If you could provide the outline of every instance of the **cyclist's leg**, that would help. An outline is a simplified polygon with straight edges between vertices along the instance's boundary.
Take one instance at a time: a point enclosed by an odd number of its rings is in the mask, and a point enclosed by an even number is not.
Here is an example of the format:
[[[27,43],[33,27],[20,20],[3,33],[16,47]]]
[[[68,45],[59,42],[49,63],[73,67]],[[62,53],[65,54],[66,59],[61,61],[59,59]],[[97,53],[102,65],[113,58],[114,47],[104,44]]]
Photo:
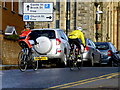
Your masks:
[[[79,58],[81,54],[81,48],[80,44],[81,46],[81,41],[78,39],[76,39],[75,42],[78,48],[77,58],[78,57]]]

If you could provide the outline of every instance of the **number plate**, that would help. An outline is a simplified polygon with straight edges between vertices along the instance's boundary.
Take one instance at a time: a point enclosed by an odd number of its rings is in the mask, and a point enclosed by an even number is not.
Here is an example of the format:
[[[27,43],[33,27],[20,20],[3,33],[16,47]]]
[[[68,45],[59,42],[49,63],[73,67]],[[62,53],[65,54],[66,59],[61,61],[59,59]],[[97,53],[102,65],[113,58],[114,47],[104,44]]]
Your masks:
[[[34,57],[34,60],[48,60],[48,58],[46,57]]]

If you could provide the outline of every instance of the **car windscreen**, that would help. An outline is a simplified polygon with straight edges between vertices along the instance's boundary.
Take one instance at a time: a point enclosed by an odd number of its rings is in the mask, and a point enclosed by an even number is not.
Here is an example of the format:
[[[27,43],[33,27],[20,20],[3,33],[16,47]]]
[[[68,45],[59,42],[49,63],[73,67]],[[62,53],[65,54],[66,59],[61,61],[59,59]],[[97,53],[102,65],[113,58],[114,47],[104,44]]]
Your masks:
[[[30,38],[35,37],[33,38],[37,38],[43,36],[48,37],[50,39],[55,39],[56,38],[55,35],[55,31],[53,30],[34,30],[36,31],[32,31],[30,35]]]
[[[105,50],[109,49],[109,47],[107,43],[95,43],[97,49],[101,50]]]

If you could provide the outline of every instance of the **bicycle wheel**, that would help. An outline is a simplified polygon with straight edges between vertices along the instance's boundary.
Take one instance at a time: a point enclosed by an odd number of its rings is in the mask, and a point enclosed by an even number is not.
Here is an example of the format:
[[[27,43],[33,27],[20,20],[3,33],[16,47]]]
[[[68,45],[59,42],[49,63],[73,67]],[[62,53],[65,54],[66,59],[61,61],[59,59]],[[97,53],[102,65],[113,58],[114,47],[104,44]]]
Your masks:
[[[69,60],[69,66],[71,71],[75,70],[76,66],[76,61],[74,60]]]
[[[27,64],[26,59],[27,59],[27,55],[25,55],[23,51],[21,51],[18,56],[18,66],[20,70],[20,71],[24,72],[27,68]]]
[[[70,57],[69,64],[70,70],[74,70],[76,66],[76,59],[75,50],[76,46],[73,42],[71,45]]]
[[[38,60],[34,60],[34,58],[32,54],[31,54],[30,58],[33,70],[35,71],[38,70]]]
[[[79,70],[80,70],[83,65],[83,60],[82,59],[78,59],[76,65]]]
[[[35,61],[34,59],[32,62],[32,66],[34,71],[38,70],[38,60]]]

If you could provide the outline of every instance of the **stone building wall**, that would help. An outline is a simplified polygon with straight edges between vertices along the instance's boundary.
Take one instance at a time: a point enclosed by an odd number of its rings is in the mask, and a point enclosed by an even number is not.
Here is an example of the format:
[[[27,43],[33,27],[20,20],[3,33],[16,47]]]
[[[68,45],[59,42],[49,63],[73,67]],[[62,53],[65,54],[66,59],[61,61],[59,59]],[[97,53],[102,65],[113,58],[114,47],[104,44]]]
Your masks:
[[[118,15],[118,21],[117,19],[118,23],[118,30],[117,34],[118,36],[117,40],[118,42],[117,47],[118,45],[118,49],[120,52],[120,1],[118,4],[118,12],[117,17]]]
[[[2,30],[2,1],[0,1],[0,30]]]
[[[78,2],[77,7],[77,26],[81,26],[82,27],[85,34],[86,39],[87,38],[91,38],[90,39],[94,40],[94,34],[95,30],[94,32],[95,28],[95,21],[94,16],[95,16],[94,12],[95,14],[94,9],[95,9],[94,4],[93,2]]]
[[[61,2],[60,3],[60,28],[64,30],[66,29],[66,0],[65,0]]]
[[[119,21],[119,11],[118,7],[119,9],[118,2],[103,2],[101,7],[102,7],[103,14],[102,15],[101,27],[101,31],[100,31],[102,35],[101,36],[100,38],[102,42],[112,42],[117,49],[119,49],[120,46],[119,41],[119,37],[120,39],[119,34],[119,24],[118,26],[119,22],[118,19]]]
[[[72,0],[72,2],[70,2],[70,13],[69,11],[70,15],[70,31],[74,30],[74,22],[75,14],[74,16],[75,10],[75,2]]]
[[[109,15],[109,10],[108,12],[109,8],[108,5],[110,4],[107,2],[104,3],[101,4],[103,5],[101,5],[103,13],[101,15],[101,19],[102,17],[101,22],[101,28],[100,33],[101,35],[100,40],[104,42],[105,41],[109,41],[110,36],[109,38],[108,33],[109,35],[108,31],[109,27],[108,29],[109,25],[108,27],[109,24],[105,22],[109,22],[109,17],[106,16]]]

